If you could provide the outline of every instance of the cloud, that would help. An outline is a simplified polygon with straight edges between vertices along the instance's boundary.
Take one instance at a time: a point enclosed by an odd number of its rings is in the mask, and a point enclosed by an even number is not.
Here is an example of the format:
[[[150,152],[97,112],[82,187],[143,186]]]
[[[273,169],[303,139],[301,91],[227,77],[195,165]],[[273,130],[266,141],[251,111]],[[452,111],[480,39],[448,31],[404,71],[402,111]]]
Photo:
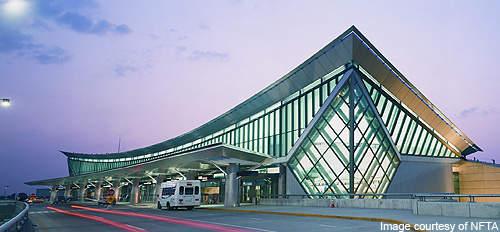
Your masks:
[[[467,117],[477,112],[478,111],[478,107],[473,107],[466,109],[461,112],[460,111],[460,116],[463,117]]]
[[[131,32],[132,31],[127,25],[123,24],[119,25],[114,27],[116,28],[114,29],[116,33],[123,34],[127,34]]]
[[[137,68],[133,66],[129,65],[124,65],[118,64],[120,65],[116,65],[114,69],[114,72],[116,76],[121,77],[125,76],[129,73],[138,71],[137,70]]]
[[[124,24],[116,24],[104,19],[95,19],[87,15],[90,12],[98,7],[98,4],[93,0],[33,0],[33,6],[34,10],[29,23],[23,25],[19,24],[11,24],[4,22],[0,19],[0,54],[6,54],[31,58],[41,64],[60,64],[69,61],[71,57],[62,47],[46,45],[36,41],[35,37],[27,32],[40,30],[49,31],[55,26],[66,28],[79,33],[98,35],[114,34],[119,35],[125,35],[132,32],[129,26]]]
[[[63,49],[59,47],[55,46],[48,46],[35,42],[32,36],[28,34],[22,32],[18,30],[6,27],[0,24],[0,53],[7,54],[12,54],[20,56],[32,58],[41,64],[58,64],[66,62],[70,59],[70,55]]]
[[[41,0],[36,3],[37,13],[39,20],[42,19],[55,22],[58,25],[72,30],[79,33],[99,35],[104,35],[110,33],[121,35],[130,34],[132,31],[129,26],[124,24],[116,24],[104,19],[95,19],[83,13],[97,8],[98,4],[92,0]]]
[[[210,30],[210,26],[209,26],[206,24],[202,23],[198,25],[199,29],[204,30]]]
[[[196,60],[194,61],[200,60],[219,61],[226,61],[229,59],[229,55],[230,54],[221,52],[213,51],[208,51],[196,50],[192,52],[191,53],[188,58],[191,60]]]
[[[33,56],[40,64],[59,64],[64,63],[70,60],[70,56],[66,53],[66,51],[58,47],[54,47],[52,48],[47,48],[43,50],[34,51]]]
[[[187,47],[185,46],[176,46],[175,50],[177,54],[181,54],[185,52],[187,49]]]
[[[177,37],[177,40],[182,41],[187,40],[189,37],[186,35],[181,35]]]
[[[37,14],[45,18],[53,18],[58,16],[65,12],[76,11],[86,10],[91,9],[96,9],[99,5],[93,0],[37,0],[36,5]]]
[[[31,36],[24,34],[19,31],[4,27],[0,26],[0,53],[9,53],[13,52],[18,51],[33,49],[39,45],[34,44]]]
[[[59,16],[54,19],[58,24],[64,26],[73,30],[80,33],[94,34],[99,35],[103,35],[108,33],[123,34],[127,34],[131,32],[131,30],[128,26],[124,24],[118,25],[113,24],[106,20],[102,20],[94,21],[91,18],[81,14],[72,12],[66,12]]]
[[[31,24],[30,26],[35,29],[38,29],[44,31],[51,31],[52,28],[44,21],[43,20],[35,19]]]
[[[494,113],[496,113],[496,109],[482,109],[476,106],[477,107],[472,107],[464,110],[460,112],[460,116],[464,118],[471,116],[485,116]]]

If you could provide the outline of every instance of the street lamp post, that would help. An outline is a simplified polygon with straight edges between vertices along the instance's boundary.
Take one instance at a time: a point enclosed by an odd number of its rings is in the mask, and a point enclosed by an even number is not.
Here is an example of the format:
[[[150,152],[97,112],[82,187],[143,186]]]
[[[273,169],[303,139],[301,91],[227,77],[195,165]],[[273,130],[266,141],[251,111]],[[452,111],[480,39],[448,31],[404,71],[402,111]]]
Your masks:
[[[2,98],[4,99],[0,99],[0,105],[1,107],[5,107],[6,108],[11,106],[11,100],[7,98]]]
[[[9,187],[10,186],[6,185],[4,187],[4,197],[7,197],[7,191]]]

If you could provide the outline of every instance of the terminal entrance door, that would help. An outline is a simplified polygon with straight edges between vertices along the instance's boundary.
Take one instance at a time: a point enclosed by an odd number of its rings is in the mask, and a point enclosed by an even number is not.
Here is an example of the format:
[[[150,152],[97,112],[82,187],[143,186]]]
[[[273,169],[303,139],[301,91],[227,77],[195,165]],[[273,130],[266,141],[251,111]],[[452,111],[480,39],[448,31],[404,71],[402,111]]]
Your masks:
[[[266,197],[272,195],[277,194],[278,184],[278,175],[274,174],[260,174],[256,176],[243,176],[240,180],[240,203],[254,203],[259,202],[262,197]]]
[[[154,202],[155,198],[156,199],[154,191],[155,191],[155,185],[149,182],[150,183],[144,184],[140,187],[140,202]]]

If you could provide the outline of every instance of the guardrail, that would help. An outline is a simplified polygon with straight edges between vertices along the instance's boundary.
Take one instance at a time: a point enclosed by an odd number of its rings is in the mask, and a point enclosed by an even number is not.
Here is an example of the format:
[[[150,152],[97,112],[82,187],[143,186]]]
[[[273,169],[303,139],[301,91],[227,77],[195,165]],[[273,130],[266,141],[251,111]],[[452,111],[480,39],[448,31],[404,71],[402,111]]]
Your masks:
[[[321,199],[350,198],[388,198],[395,199],[393,198],[406,199],[414,199],[414,194],[412,193],[386,193],[384,194],[279,194],[263,196],[261,197],[264,198],[317,198]]]
[[[364,199],[368,198],[383,199],[417,199],[421,201],[436,200],[449,201],[453,201],[463,199],[468,199],[468,202],[475,202],[477,198],[499,198],[500,202],[500,194],[465,194],[443,193],[386,193],[382,194],[279,194],[263,196],[260,197],[264,199],[275,198],[283,198],[287,199],[292,198],[308,198],[331,199]]]
[[[440,194],[415,194],[415,198],[417,198],[421,201],[427,201],[431,199],[438,200],[459,200],[463,198],[468,199],[468,202],[476,202],[476,198],[496,198],[500,199],[500,194],[453,194],[444,193]]]
[[[0,224],[0,232],[4,232],[21,231],[23,228],[28,219],[28,214],[29,206],[27,203],[18,201],[0,201],[0,204],[9,205],[9,204],[14,205],[15,205],[15,209],[13,213],[15,216]],[[18,209],[19,206],[20,212]]]

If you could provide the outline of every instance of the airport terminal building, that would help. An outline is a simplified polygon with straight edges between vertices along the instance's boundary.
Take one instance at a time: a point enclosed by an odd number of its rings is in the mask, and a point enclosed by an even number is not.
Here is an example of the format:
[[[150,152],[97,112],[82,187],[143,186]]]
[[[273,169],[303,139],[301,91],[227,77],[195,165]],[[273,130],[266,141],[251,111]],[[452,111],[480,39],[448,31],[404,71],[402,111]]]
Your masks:
[[[351,194],[438,192],[454,192],[454,187],[452,167],[468,155],[482,150],[456,126],[391,64],[355,27],[351,27],[325,47],[277,81],[226,113],[191,131],[163,142],[146,147],[124,152],[105,154],[87,154],[71,152],[61,152],[67,157],[69,176],[30,182],[26,184],[50,186],[69,196],[98,198],[106,188],[114,188],[120,200],[133,203],[155,201],[161,181],[181,178],[202,180],[203,202],[208,203],[224,202],[226,206],[236,206],[241,202],[252,202],[260,198],[285,194],[303,194],[312,197],[325,194],[346,197]]]

